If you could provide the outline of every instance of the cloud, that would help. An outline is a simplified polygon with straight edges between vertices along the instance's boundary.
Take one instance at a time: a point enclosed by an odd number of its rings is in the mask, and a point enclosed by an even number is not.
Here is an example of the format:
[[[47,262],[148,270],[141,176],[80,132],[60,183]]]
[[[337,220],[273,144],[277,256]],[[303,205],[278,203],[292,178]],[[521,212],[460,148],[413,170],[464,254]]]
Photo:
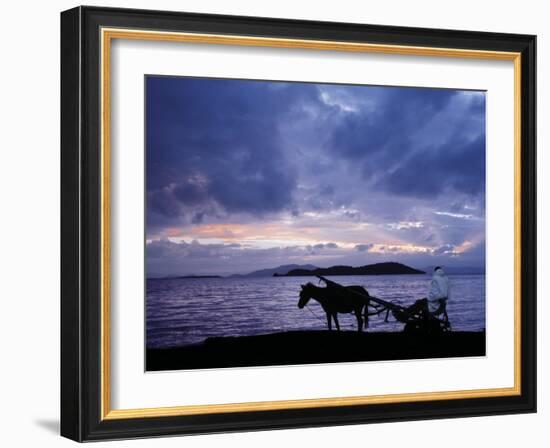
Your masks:
[[[434,264],[453,265],[465,265],[482,266],[477,261],[484,252],[484,241],[477,243],[466,241],[459,245],[444,244],[439,246],[427,247],[407,245],[392,245],[358,244],[352,247],[340,247],[326,250],[326,245],[322,248],[316,248],[312,245],[279,246],[264,248],[252,247],[237,243],[219,243],[205,244],[196,240],[186,241],[174,241],[167,239],[149,241],[147,245],[147,276],[151,276],[204,274],[225,275],[250,272],[254,270],[292,263],[301,264],[308,263],[323,267],[338,265],[351,265],[356,266],[385,261],[396,261],[408,264],[418,268]]]
[[[319,255],[317,250],[325,249],[329,245],[334,251],[338,247],[332,243],[316,245],[295,246],[284,246],[264,248],[246,247],[238,243],[226,243],[204,244],[194,240],[188,242],[184,241],[173,241],[168,239],[152,240],[146,246],[148,276],[163,275],[218,274],[245,273],[257,269],[292,263],[301,263],[309,257],[318,256],[317,260],[322,260],[324,255]]]
[[[204,201],[208,198],[208,194],[209,180],[199,175],[191,176],[184,179],[179,183],[172,185],[171,191],[175,199],[185,205],[192,205],[200,203]]]
[[[354,249],[360,252],[364,252],[368,251],[374,247],[375,246],[371,243],[369,244],[359,244],[355,245]]]
[[[280,89],[273,90],[270,83],[250,81],[148,76],[147,81],[147,187],[152,197],[149,205],[153,211],[169,218],[175,214],[162,205],[174,200],[184,206],[194,206],[212,201],[227,212],[245,212],[257,215],[283,210],[290,206],[297,173],[285,152],[279,124],[282,120],[292,120],[308,102],[318,103],[318,93],[314,84],[280,83]]]
[[[435,255],[441,255],[446,254],[453,253],[455,246],[451,244],[444,244],[444,245],[437,247],[431,252]]]
[[[328,249],[335,249],[339,248],[339,245],[338,244],[333,242],[328,242],[330,243],[318,243],[307,247],[310,247],[315,250]]]
[[[472,214],[455,213],[451,212],[435,211],[433,212],[437,215],[444,216],[448,216],[454,218],[461,219],[465,219],[469,220],[478,219],[477,217]]]
[[[178,246],[178,257],[191,250],[193,262],[202,267],[202,257],[220,268],[225,265],[219,260],[239,260],[245,271],[254,269],[261,258],[268,255],[274,260],[311,261],[339,260],[350,264],[380,257],[414,257],[398,248],[427,247],[427,253],[415,252],[416,256],[459,257],[474,256],[484,264],[484,250],[463,247],[464,241],[478,241],[485,236],[485,93],[444,89],[332,85],[302,83],[147,76],[146,81],[146,168],[147,240],[160,240],[164,237],[197,239],[209,246],[208,253],[197,247]],[[223,245],[229,242],[242,245],[234,248]],[[156,257],[163,270],[170,268]],[[260,247],[271,252],[253,252]],[[161,249],[152,245],[153,254]]]
[[[485,139],[483,135],[470,142],[465,142],[454,139],[446,143],[443,147],[431,148],[418,152],[401,162],[391,171],[377,181],[376,186],[391,193],[409,196],[434,198],[451,190],[473,196],[484,193],[485,163]]]
[[[361,112],[342,116],[333,130],[328,144],[339,157],[347,158],[361,170],[363,177],[377,189],[393,194],[422,198],[433,198],[450,190],[471,195],[483,194],[485,170],[485,130],[484,126],[485,100],[483,93],[465,96],[459,91],[446,89],[396,88],[383,88],[376,92],[376,107],[374,112],[368,108]]]

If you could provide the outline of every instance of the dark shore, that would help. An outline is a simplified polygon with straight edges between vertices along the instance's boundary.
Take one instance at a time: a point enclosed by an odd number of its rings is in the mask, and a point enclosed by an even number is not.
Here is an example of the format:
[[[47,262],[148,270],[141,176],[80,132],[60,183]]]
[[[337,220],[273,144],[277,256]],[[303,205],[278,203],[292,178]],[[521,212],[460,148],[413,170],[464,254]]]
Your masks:
[[[293,331],[252,336],[209,338],[200,344],[166,349],[146,349],[146,370],[150,371],[234,367],[304,364],[367,361],[480,356],[485,356],[485,332],[450,332],[435,336],[413,335],[400,332],[390,333],[360,333],[349,331],[338,332],[320,331]]]

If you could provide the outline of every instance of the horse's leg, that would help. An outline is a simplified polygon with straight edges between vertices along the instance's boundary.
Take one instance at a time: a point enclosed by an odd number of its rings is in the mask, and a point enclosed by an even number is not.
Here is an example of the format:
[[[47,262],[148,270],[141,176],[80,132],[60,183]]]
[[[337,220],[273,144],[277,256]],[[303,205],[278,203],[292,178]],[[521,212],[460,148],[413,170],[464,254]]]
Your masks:
[[[364,308],[364,328],[367,329],[369,325],[369,317],[368,310],[370,302],[368,300]]]
[[[340,330],[339,322],[337,317],[337,313],[334,313],[333,316],[334,320],[336,325],[337,331],[341,331]]]
[[[357,319],[358,328],[358,332],[362,332],[363,326],[363,320],[361,316],[361,308],[355,310],[355,314]]]
[[[332,329],[331,314],[328,312],[326,312],[327,322],[328,326],[328,330],[331,331]]]

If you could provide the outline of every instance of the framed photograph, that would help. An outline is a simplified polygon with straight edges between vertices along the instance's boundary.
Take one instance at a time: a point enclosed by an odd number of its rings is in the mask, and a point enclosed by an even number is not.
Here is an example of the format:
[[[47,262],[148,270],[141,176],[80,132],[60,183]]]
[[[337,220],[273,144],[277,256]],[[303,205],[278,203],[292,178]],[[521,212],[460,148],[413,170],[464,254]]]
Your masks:
[[[62,173],[61,434],[79,441],[531,412],[536,412],[536,351],[535,36],[88,7],[79,7],[61,13],[61,169]]]

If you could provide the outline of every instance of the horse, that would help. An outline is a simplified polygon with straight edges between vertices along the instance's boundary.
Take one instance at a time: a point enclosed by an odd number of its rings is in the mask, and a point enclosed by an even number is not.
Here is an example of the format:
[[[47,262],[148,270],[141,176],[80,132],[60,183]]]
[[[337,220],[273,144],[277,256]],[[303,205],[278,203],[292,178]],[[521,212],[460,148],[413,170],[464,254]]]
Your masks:
[[[319,302],[326,314],[328,327],[329,331],[332,330],[332,318],[336,325],[337,331],[341,331],[337,316],[338,313],[354,313],[357,319],[358,333],[363,330],[363,321],[366,329],[368,326],[368,309],[370,302],[368,291],[363,287],[358,285],[342,287],[342,288],[327,286],[329,287],[319,287],[309,282],[301,286],[300,297],[298,306],[301,310],[312,298]],[[364,321],[361,315],[363,310]],[[347,294],[345,290],[351,291]]]

